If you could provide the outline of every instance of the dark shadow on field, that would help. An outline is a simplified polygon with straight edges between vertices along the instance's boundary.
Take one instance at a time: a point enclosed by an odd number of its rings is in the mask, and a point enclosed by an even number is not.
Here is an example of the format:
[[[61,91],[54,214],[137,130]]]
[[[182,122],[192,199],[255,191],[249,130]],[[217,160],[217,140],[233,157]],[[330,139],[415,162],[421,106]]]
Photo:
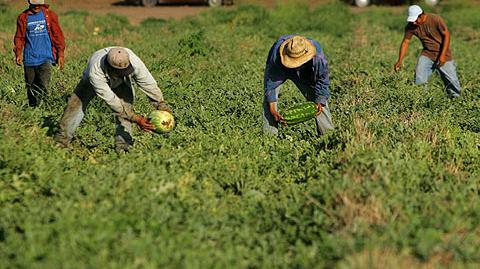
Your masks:
[[[48,128],[47,135],[47,136],[52,137],[54,136],[58,129],[57,123],[53,117],[51,116],[44,116],[46,117],[42,117],[43,122],[42,124],[42,128]]]
[[[338,136],[331,132],[321,137],[319,142],[315,144],[315,148],[319,151],[324,150],[337,150],[341,151],[345,150],[346,146],[346,141],[344,141]]]
[[[112,3],[112,6],[137,6],[145,8],[150,8],[148,7],[143,7],[139,2],[141,1],[137,1],[131,0],[130,1],[126,0],[127,1],[120,1]],[[205,4],[199,3],[191,3],[188,1],[183,2],[185,3],[163,3],[155,5],[157,6],[188,6],[205,6]]]

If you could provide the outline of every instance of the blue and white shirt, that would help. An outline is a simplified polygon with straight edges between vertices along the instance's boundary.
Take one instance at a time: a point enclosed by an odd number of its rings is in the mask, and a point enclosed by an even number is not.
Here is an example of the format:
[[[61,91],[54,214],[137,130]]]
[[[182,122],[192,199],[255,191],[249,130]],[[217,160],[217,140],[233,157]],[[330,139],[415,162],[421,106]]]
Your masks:
[[[47,62],[55,63],[52,51],[52,44],[47,27],[47,23],[43,11],[34,14],[28,15],[27,24],[26,39],[24,51],[24,65],[27,66],[32,67],[41,65]]]

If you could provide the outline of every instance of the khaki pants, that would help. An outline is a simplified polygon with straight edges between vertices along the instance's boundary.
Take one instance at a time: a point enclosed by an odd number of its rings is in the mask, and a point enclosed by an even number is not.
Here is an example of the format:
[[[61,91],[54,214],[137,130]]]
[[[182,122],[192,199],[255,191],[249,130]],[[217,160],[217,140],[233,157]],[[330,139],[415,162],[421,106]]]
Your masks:
[[[60,121],[60,129],[55,138],[57,142],[60,143],[67,147],[74,135],[75,130],[77,129],[85,115],[89,103],[96,95],[94,89],[88,80],[83,78],[76,87],[73,94],[69,99],[63,115]],[[116,116],[116,122],[115,143],[117,151],[124,150],[128,150],[129,145],[133,145],[132,132],[132,124],[129,120]],[[123,103],[123,106],[132,108],[134,99],[133,90],[130,83],[124,83],[113,90]]]

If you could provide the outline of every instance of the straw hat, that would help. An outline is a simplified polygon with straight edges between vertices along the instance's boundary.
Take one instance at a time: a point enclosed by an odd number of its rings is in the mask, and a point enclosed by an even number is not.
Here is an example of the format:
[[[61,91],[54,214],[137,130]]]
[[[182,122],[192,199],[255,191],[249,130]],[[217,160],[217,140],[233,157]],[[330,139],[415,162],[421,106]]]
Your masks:
[[[279,49],[281,61],[284,66],[288,68],[297,68],[301,66],[312,59],[316,53],[316,49],[314,45],[303,36],[295,36],[283,42]]]

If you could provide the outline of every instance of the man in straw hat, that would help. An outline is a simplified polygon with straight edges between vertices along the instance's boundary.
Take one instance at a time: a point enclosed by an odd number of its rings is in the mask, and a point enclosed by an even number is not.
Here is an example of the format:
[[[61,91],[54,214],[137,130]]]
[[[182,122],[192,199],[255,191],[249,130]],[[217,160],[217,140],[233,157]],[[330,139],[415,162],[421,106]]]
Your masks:
[[[317,128],[319,135],[323,135],[329,130],[334,129],[328,105],[329,94],[329,74],[327,61],[321,47],[318,42],[298,35],[289,35],[282,37],[276,41],[270,50],[267,60],[264,77],[263,127],[264,133],[272,135],[278,135],[278,123],[285,123],[284,118],[279,113],[277,109],[277,103],[280,87],[287,79],[291,79],[300,90],[307,100],[316,102],[318,111],[316,118]]]
[[[58,64],[62,69],[64,65],[64,57],[65,43],[63,34],[59,24],[58,17],[54,12],[50,10],[43,0],[28,0],[29,8],[24,11],[18,16],[16,33],[14,39],[14,50],[16,63],[21,66],[23,63],[28,100],[31,107],[36,107],[47,93],[48,87],[51,77],[51,70],[52,64]]]
[[[404,37],[402,41],[398,60],[394,66],[395,71],[399,71],[404,57],[407,51],[411,39],[413,35],[417,36],[422,43],[423,49],[418,61],[415,72],[415,83],[418,85],[425,84],[426,90],[428,80],[435,70],[439,73],[444,83],[446,92],[449,97],[454,98],[459,97],[461,92],[461,86],[456,71],[456,65],[453,59],[450,49],[450,33],[442,18],[437,15],[423,12],[420,6],[416,5],[412,5],[408,9],[407,25],[405,29]]]
[[[162,93],[153,77],[140,58],[128,48],[116,47],[108,47],[95,52],[90,58],[81,80],[74,91],[73,95],[69,99],[62,118],[61,118],[59,131],[56,135],[55,140],[64,147],[68,147],[76,129],[80,124],[84,116],[89,102],[96,96],[101,97],[116,114],[115,148],[117,152],[123,152],[128,151],[129,146],[133,144],[131,123],[133,122],[139,125],[144,131],[151,131],[155,128],[148,120],[141,115],[134,112],[133,108],[134,94],[132,83],[133,80],[148,97],[155,108],[159,110],[171,111],[164,101]]]

